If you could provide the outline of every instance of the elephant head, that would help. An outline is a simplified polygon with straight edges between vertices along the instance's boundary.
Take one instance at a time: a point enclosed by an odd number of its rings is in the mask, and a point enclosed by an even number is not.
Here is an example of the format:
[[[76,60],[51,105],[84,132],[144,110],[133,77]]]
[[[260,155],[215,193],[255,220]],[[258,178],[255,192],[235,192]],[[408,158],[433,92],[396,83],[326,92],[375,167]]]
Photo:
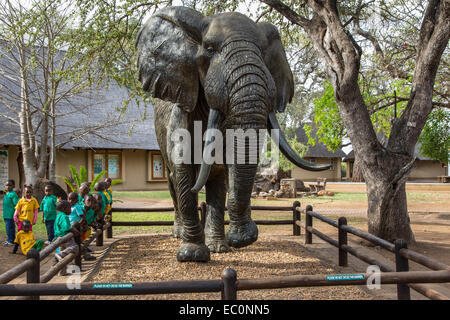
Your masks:
[[[209,123],[216,128],[221,120],[224,128],[263,128],[280,129],[275,113],[284,111],[287,103],[291,102],[294,91],[294,81],[279,34],[275,27],[269,23],[255,23],[247,17],[239,13],[223,13],[205,18],[201,13],[186,7],[168,7],[159,11],[148,20],[138,34],[136,41],[139,53],[138,58],[139,79],[143,85],[143,89],[156,98],[176,103],[185,110],[190,112],[195,109],[200,98],[204,98],[210,107]],[[310,171],[319,171],[329,169],[330,165],[314,166],[299,157],[288,144],[283,133],[280,131],[280,150],[293,164]]]
[[[172,102],[187,112],[194,112],[200,101],[206,101],[209,108],[208,128],[231,129],[280,129],[275,113],[284,111],[287,103],[291,101],[294,91],[294,81],[278,31],[271,23],[256,23],[240,13],[224,13],[206,17],[194,10],[184,7],[168,7],[157,12],[144,24],[137,37],[139,79],[143,85],[143,89],[149,92],[153,97]],[[247,165],[231,164],[229,168],[229,212],[250,210],[248,205],[257,165]],[[279,130],[279,144],[281,152],[294,164],[307,170],[316,171],[328,169],[329,165],[315,167],[299,157],[288,144],[283,133]],[[206,183],[211,166],[203,162],[193,191],[199,191]],[[206,145],[211,137],[206,136]]]

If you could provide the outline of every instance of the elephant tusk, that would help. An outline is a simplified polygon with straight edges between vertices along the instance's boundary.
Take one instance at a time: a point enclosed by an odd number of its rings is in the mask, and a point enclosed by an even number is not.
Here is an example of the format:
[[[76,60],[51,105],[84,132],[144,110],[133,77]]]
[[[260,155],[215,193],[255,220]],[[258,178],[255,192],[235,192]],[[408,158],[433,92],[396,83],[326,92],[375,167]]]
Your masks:
[[[321,171],[325,170],[330,169],[332,165],[312,165],[306,161],[300,158],[297,153],[293,150],[287,141],[285,137],[284,133],[280,128],[278,121],[274,112],[273,111],[269,113],[268,120],[268,125],[270,135],[271,133],[271,129],[279,129],[279,149],[288,160],[297,166],[303,169],[310,171]],[[271,135],[272,139],[276,142],[274,137]]]
[[[205,152],[206,150],[206,146],[213,142],[213,138],[214,136],[212,132],[214,130],[208,130],[209,129],[217,129],[219,125],[220,119],[220,115],[219,111],[214,109],[210,109],[207,126],[207,130],[206,136],[205,140]],[[212,164],[205,163],[204,159],[205,155],[203,155],[202,161],[198,177],[196,182],[194,186],[191,191],[196,193],[200,191],[206,183],[209,176],[211,170]]]

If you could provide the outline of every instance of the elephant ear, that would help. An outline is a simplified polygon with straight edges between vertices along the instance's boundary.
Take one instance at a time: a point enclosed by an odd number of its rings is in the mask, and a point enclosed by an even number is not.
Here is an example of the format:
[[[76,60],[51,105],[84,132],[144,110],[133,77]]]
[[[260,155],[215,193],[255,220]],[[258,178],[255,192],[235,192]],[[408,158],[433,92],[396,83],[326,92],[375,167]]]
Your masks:
[[[199,76],[195,61],[195,57],[201,40],[201,34],[203,15],[197,11],[184,7],[168,7],[157,12],[149,18],[139,32],[135,43],[138,50],[138,60],[139,80],[142,84],[144,90],[150,93],[153,97],[179,104],[181,108],[189,112],[195,108],[199,92]]]
[[[273,111],[284,112],[287,103],[292,101],[292,99],[294,92],[294,82],[293,75],[287,60],[285,51],[278,31],[275,26],[269,23],[258,23],[259,29],[260,27],[267,40],[267,46],[263,52],[263,56],[265,63],[271,74],[275,82],[277,94],[276,95],[276,104]]]

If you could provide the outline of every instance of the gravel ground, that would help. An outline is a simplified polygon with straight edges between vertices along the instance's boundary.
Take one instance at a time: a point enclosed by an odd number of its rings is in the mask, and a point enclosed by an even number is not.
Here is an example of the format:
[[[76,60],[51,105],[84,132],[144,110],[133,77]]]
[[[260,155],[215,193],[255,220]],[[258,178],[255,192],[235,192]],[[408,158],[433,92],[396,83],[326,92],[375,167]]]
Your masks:
[[[109,283],[124,283],[178,280],[211,279],[220,279],[224,269],[230,267],[236,270],[238,278],[270,278],[281,276],[319,274],[334,274],[339,273],[330,266],[311,256],[292,240],[287,239],[288,236],[260,235],[258,241],[248,247],[237,249],[225,254],[212,253],[210,263],[179,263],[176,259],[176,252],[182,241],[167,235],[154,235],[124,239],[115,242],[111,251],[105,258],[98,272],[88,282]],[[370,300],[374,298],[356,286],[341,286],[337,287],[320,287],[238,291],[237,299],[274,300]],[[139,300],[143,299],[186,300],[194,299],[201,300],[220,299],[220,293],[194,293],[192,294],[177,294],[122,296],[79,296],[75,299],[120,299]]]

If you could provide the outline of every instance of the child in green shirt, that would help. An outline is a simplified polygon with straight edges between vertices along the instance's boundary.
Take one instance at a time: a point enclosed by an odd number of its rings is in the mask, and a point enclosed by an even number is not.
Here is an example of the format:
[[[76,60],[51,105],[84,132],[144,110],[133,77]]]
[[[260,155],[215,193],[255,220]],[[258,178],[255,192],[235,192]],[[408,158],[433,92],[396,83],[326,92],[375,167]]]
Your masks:
[[[45,196],[42,201],[40,207],[43,211],[43,215],[42,222],[46,225],[48,239],[44,244],[48,244],[53,241],[55,237],[54,232],[54,225],[57,213],[56,207],[57,203],[57,198],[53,193],[53,189],[51,185],[46,185],[44,190],[45,192]]]
[[[9,179],[5,185],[6,193],[3,199],[3,217],[5,224],[7,239],[2,245],[14,245],[15,235],[15,224],[14,219],[15,207],[19,200],[19,198],[15,191],[14,193],[15,182],[13,179]]]
[[[72,227],[69,218],[70,213],[71,215],[71,206],[70,202],[66,200],[63,200],[57,203],[57,214],[54,225],[54,229],[55,237],[63,237],[71,231],[76,237],[79,233],[76,229]],[[79,249],[73,237],[70,240],[62,244],[59,249],[59,253],[56,253],[55,256],[56,260],[59,261],[69,254],[73,253],[77,254]]]

